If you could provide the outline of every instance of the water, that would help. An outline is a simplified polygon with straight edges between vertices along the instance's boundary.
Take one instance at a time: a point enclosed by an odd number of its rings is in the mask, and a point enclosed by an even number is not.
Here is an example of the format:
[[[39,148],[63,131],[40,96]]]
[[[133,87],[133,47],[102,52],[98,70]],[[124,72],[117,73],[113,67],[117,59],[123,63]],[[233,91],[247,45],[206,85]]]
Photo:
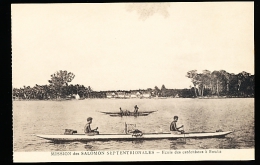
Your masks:
[[[254,117],[254,98],[214,99],[201,99],[174,98],[170,99],[93,99],[65,101],[13,101],[13,151],[73,151],[96,150],[150,150],[179,149],[227,149],[254,148],[255,144],[254,136],[255,132]],[[174,114],[179,116],[178,125],[183,125],[186,132],[214,131],[221,129],[224,131],[233,131],[235,132],[223,138],[195,139],[187,139],[185,144],[182,139],[171,140],[133,141],[78,142],[62,143],[56,143],[36,137],[35,134],[63,134],[65,129],[76,129],[78,133],[82,133],[87,117],[93,117],[92,129],[99,127],[99,133],[123,133],[124,127],[124,122],[129,123],[136,124],[138,129],[144,132],[169,132],[169,126],[173,119]],[[101,111],[114,112],[119,111],[119,107],[133,111],[134,104],[139,106],[139,111],[158,110],[158,111],[147,116],[133,117],[114,117],[98,112]]]

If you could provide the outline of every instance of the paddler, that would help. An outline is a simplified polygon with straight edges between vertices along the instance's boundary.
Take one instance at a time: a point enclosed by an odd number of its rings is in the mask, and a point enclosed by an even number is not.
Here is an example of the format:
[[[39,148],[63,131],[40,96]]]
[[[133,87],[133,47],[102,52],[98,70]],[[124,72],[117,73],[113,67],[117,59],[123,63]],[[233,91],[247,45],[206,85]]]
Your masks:
[[[85,135],[86,134],[92,133],[99,134],[98,130],[97,132],[98,127],[95,129],[91,130],[90,124],[92,123],[93,118],[92,117],[88,117],[87,119],[87,123],[84,128]]]
[[[179,127],[177,127],[177,124],[176,124],[178,120],[178,116],[174,116],[173,120],[174,119],[175,120],[171,123],[170,128],[171,133],[176,134],[184,133],[184,130],[179,129],[184,127],[183,126],[183,125]]]
[[[135,114],[138,113],[138,109],[139,109],[137,105],[135,105],[134,108],[134,112]]]
[[[120,112],[122,116],[124,112],[123,111],[120,106]]]
[[[126,110],[125,111],[125,116],[130,116],[130,111]]]

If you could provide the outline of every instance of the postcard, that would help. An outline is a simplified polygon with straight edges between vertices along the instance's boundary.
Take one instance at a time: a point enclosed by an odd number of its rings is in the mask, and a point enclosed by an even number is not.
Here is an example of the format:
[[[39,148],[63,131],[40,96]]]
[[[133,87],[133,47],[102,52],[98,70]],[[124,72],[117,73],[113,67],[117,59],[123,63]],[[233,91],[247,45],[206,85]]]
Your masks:
[[[181,3],[170,3],[78,3],[65,4],[61,3],[49,4],[11,4],[12,26],[12,69],[13,123],[13,162],[71,162],[146,161],[205,160],[254,160],[255,142],[254,95],[255,90],[254,55],[254,2],[211,2]]]

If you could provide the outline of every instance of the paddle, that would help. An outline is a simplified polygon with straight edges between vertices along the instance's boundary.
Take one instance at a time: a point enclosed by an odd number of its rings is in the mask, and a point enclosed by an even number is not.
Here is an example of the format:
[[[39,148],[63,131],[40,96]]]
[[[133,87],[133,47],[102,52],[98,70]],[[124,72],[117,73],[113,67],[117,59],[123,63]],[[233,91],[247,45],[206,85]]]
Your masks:
[[[183,124],[183,128],[184,140],[185,144],[186,142],[185,133],[184,126]]]

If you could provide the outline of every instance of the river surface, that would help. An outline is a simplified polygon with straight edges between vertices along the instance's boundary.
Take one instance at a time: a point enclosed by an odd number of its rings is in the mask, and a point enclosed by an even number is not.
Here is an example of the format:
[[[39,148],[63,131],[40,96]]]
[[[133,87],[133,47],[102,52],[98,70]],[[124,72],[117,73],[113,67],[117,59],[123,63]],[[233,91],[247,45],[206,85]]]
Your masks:
[[[187,149],[234,149],[254,148],[255,144],[254,103],[254,98],[208,99],[168,98],[170,99],[92,99],[80,100],[58,101],[13,101],[13,151],[73,151],[114,150],[142,150]],[[235,131],[224,138],[192,139],[187,139],[185,144],[184,139],[170,140],[129,141],[81,142],[54,143],[50,141],[36,137],[35,134],[63,134],[65,128],[74,129],[83,134],[83,129],[87,118],[91,116],[93,118],[92,129],[98,127],[99,133],[123,133],[125,122],[131,124],[136,124],[136,128],[145,133],[156,132],[169,132],[169,126],[173,119],[174,114],[179,116],[178,125],[184,125],[185,132],[214,132],[219,129],[226,131]],[[147,116],[131,117],[111,117],[108,115],[100,113],[100,111],[113,112],[119,112],[119,107],[133,111],[135,105],[138,105],[140,111],[144,111],[159,110]]]

